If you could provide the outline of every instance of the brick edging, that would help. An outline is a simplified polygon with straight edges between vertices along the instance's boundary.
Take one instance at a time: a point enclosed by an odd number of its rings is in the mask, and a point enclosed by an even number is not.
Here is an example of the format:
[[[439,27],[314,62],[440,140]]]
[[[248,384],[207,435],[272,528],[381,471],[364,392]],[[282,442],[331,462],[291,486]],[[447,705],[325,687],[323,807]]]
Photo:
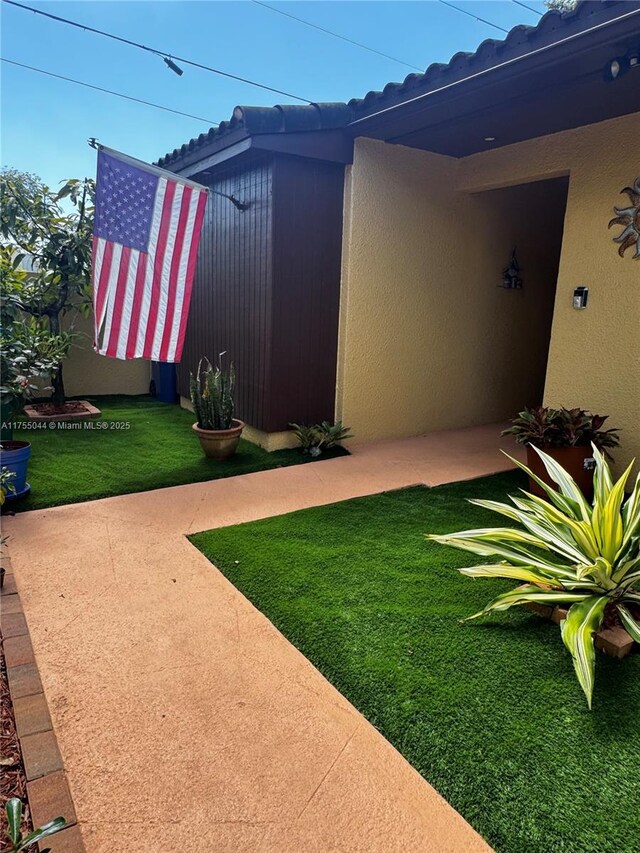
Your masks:
[[[57,816],[64,816],[69,827],[45,840],[39,849],[49,848],[52,853],[86,853],[61,757],[34,655],[28,628],[17,589],[10,558],[4,545],[2,562],[5,569],[4,581],[0,599],[0,623],[9,688],[27,783],[27,796],[34,829]]]

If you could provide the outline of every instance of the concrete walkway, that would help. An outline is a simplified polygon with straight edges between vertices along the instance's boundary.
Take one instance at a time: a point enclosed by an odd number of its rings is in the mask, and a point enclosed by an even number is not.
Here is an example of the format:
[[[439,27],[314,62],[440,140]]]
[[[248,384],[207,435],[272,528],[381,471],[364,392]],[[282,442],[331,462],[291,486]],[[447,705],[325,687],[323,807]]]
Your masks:
[[[93,853],[177,853],[184,850],[243,853],[396,853],[489,850],[486,844],[398,753],[185,538],[185,534],[418,483],[435,484],[480,476],[511,467],[499,452],[499,424],[355,448],[351,457],[17,515],[5,521],[13,564],[36,655],[87,850]]]

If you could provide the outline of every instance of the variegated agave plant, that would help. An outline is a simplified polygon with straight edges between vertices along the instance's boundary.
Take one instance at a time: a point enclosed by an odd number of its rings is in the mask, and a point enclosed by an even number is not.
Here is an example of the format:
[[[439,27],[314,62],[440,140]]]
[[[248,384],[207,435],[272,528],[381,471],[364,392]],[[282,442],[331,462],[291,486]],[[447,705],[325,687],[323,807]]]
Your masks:
[[[498,557],[500,562],[461,568],[460,572],[471,577],[498,577],[525,581],[524,585],[500,595],[471,618],[530,602],[569,606],[568,616],[561,623],[562,638],[572,656],[577,677],[591,709],[595,663],[594,634],[601,626],[605,614],[617,611],[620,621],[636,642],[640,642],[640,474],[630,497],[625,501],[625,487],[633,462],[615,484],[605,457],[593,446],[595,462],[593,503],[589,503],[570,476],[553,458],[536,448],[551,478],[559,486],[559,492],[549,487],[520,462],[512,460],[540,485],[548,497],[547,501],[524,491],[522,497],[509,496],[513,505],[487,500],[471,500],[473,504],[492,510],[520,524],[521,528],[504,527],[469,530],[447,535],[428,535],[429,539],[485,557]]]

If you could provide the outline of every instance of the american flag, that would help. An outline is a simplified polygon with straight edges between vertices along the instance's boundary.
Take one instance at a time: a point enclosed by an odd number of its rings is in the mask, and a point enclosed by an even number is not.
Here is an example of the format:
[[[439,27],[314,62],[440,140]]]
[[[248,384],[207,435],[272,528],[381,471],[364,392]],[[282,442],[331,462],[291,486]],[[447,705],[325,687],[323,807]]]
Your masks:
[[[167,362],[179,361],[181,357],[202,222],[208,193],[206,188],[107,148],[99,146],[93,245],[92,277],[95,336],[94,349],[100,354],[121,359],[144,358]]]

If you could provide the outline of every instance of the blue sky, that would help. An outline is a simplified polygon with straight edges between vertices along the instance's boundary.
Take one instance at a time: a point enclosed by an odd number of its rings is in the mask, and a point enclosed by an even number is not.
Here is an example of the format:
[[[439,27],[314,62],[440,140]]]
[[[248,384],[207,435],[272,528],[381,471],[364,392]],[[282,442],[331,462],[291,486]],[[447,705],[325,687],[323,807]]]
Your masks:
[[[404,78],[412,69],[343,42],[270,11],[248,0],[172,2],[127,0],[67,2],[21,0],[27,4],[228,71],[316,101],[347,100]],[[177,116],[2,63],[2,164],[34,172],[54,187],[61,179],[95,174],[95,154],[85,142],[92,135],[107,145],[149,162],[209,128],[208,122]],[[110,40],[54,22],[2,3],[1,56],[216,121],[228,119],[236,104],[270,105],[288,101],[281,96],[187,66],[180,78],[167,69],[160,58]],[[434,0],[381,2],[366,0],[317,0],[268,3],[425,69],[433,61],[446,61],[459,50],[472,51],[486,38],[502,38],[500,31],[468,17]],[[519,23],[535,24],[540,17],[509,0],[453,0],[462,7],[507,29]],[[526,0],[527,4],[544,12],[542,2]]]

